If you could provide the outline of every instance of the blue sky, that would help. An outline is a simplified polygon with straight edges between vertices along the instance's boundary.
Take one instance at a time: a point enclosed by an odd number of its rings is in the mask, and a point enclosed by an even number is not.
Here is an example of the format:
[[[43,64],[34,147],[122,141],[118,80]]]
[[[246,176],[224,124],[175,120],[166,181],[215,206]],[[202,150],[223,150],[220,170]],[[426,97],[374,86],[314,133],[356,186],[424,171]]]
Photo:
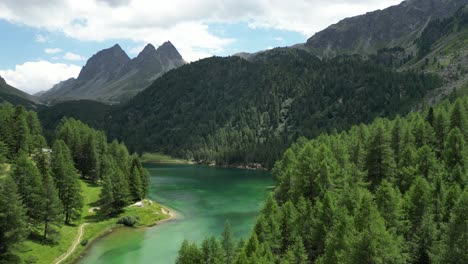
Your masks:
[[[117,43],[125,50],[130,57],[135,57],[140,49],[147,43],[123,39],[115,39],[100,41],[84,41],[68,37],[60,32],[50,32],[18,24],[8,22],[4,20],[0,20],[0,33],[9,37],[2,40],[0,52],[0,69],[13,69],[16,65],[33,60],[46,60],[61,63],[71,63],[82,66],[85,64],[86,60],[98,51],[112,46]],[[308,37],[298,32],[268,28],[251,28],[245,23],[228,24],[214,23],[209,25],[209,32],[224,38],[233,39],[233,41],[228,44],[221,50],[212,55],[225,56],[240,52],[254,52],[280,46],[288,46],[305,42]],[[80,56],[81,58],[68,59],[64,58],[66,53],[72,53]],[[152,43],[157,46],[162,43]],[[50,51],[56,49],[55,53]],[[178,44],[172,41],[175,46]],[[46,53],[48,49],[50,53]]]
[[[0,74],[9,84],[30,93],[48,89],[58,82],[78,75],[81,68],[91,56],[98,51],[118,43],[130,57],[135,57],[148,42],[158,46],[169,39],[188,62],[215,55],[225,56],[240,52],[254,52],[280,46],[288,46],[304,42],[316,32],[346,17],[352,16],[397,4],[402,0],[213,0],[173,0],[169,1],[149,0],[61,0],[41,1],[19,0],[1,0],[0,5],[0,31],[3,37],[0,43]]]

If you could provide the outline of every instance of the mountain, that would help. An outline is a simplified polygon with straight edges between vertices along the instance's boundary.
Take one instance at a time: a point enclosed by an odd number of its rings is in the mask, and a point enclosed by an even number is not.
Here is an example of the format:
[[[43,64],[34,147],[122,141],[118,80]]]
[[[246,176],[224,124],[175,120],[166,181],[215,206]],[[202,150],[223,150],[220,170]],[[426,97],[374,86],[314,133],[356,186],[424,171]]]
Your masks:
[[[362,15],[345,19],[317,33],[306,41],[305,46],[315,54],[328,57],[340,54],[362,54],[366,55],[371,54],[382,48],[400,46],[406,48],[412,46],[413,42],[420,34],[432,19],[444,18],[451,15],[463,6],[468,4],[468,0],[407,0],[398,5],[387,8],[383,10],[379,10]]]
[[[468,87],[468,6],[459,10],[452,16],[442,19],[438,19],[431,21],[416,41],[417,53],[414,59],[403,65],[402,70],[412,70],[437,74],[445,80],[445,85],[428,94],[427,101],[438,101],[442,98],[463,87]]]
[[[305,50],[284,48],[262,53],[247,61],[236,56],[223,58],[215,57],[188,64],[167,73],[138,95],[123,105],[117,106],[101,121],[112,136],[123,140],[135,151],[159,151],[205,163],[249,165],[259,163],[269,168],[285,149],[300,136],[313,137],[324,131],[343,130],[354,124],[370,121],[377,117],[406,112],[430,90],[441,84],[438,77],[410,72],[402,73],[356,56],[341,56],[331,59],[321,60]]]
[[[185,64],[185,62],[175,47],[170,42],[166,42],[156,49],[153,45],[149,44],[142,50],[136,58],[130,59],[118,44],[110,48],[100,51],[89,59],[76,79],[72,78],[57,84],[49,90],[40,95],[40,99],[50,104],[56,103],[61,101],[86,99],[91,100],[96,100],[109,103],[118,103],[127,100],[144,89],[156,79],[166,72]]]
[[[24,106],[28,108],[36,108],[38,103],[35,97],[26,93],[7,84],[5,80],[0,75],[0,103],[7,102],[13,104],[19,104]]]

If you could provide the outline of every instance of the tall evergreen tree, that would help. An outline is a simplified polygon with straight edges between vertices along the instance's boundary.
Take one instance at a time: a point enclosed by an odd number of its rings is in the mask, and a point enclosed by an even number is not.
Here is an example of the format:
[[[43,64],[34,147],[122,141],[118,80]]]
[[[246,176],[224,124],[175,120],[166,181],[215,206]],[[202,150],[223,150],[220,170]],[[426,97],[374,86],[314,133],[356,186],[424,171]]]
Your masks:
[[[377,189],[375,193],[375,198],[376,204],[380,214],[384,219],[387,230],[396,233],[403,227],[403,200],[398,188],[394,188],[392,184],[385,179]]]
[[[350,263],[405,263],[406,258],[403,252],[403,244],[402,238],[390,233],[386,230],[383,218],[379,214],[376,207],[372,201],[372,196],[368,193],[363,195],[355,216],[354,230],[356,230],[354,237],[350,243],[350,251],[349,253]]]
[[[27,221],[26,210],[23,205],[22,200],[17,188],[15,181],[9,176],[8,176],[0,181],[0,262],[8,252],[9,254],[11,249],[23,241],[28,235]]]
[[[145,192],[147,188],[143,186],[149,184],[149,182],[147,181],[144,169],[137,155],[133,154],[131,160],[130,172],[129,179],[129,187],[131,198],[131,200],[137,201],[143,199],[146,194]]]
[[[42,178],[40,173],[34,162],[24,153],[20,153],[14,164],[11,174],[16,183],[23,202],[26,208],[26,214],[28,218],[28,222],[30,225],[30,229],[33,230],[36,225],[42,222],[43,204],[44,202],[42,197],[43,193]]]
[[[52,171],[55,177],[59,198],[61,201],[63,206],[66,224],[70,224],[71,221],[78,220],[81,216],[83,204],[83,198],[81,194],[81,188],[77,172],[73,165],[72,157],[69,149],[63,140],[56,140],[52,149],[53,153],[52,158]]]
[[[42,197],[44,201],[42,214],[43,216],[43,220],[44,230],[43,235],[44,239],[48,238],[52,240],[57,240],[59,232],[60,227],[63,222],[63,207],[59,198],[55,183],[54,183],[53,179],[49,173],[46,173],[43,177],[43,193]]]
[[[226,221],[224,229],[222,236],[222,240],[221,242],[225,255],[225,262],[226,264],[230,264],[234,262],[235,253],[234,250],[235,250],[234,245],[234,240],[231,228],[229,221]]]
[[[448,263],[452,264],[459,263],[468,263],[468,254],[467,250],[468,238],[468,226],[467,222],[468,216],[468,192],[464,190],[464,192],[454,208],[452,215],[451,213],[450,221],[448,225],[448,229],[446,234],[445,234],[441,250],[439,252],[438,261],[441,263]]]
[[[450,127],[451,129],[458,128],[463,134],[466,141],[468,134],[467,130],[468,130],[467,124],[466,109],[465,109],[461,100],[456,100],[455,104],[454,105],[450,114]]]
[[[444,156],[448,167],[453,169],[458,165],[465,169],[467,161],[466,162],[467,157],[466,152],[465,141],[461,132],[459,128],[453,128],[450,132],[447,138],[445,146],[445,151]]]
[[[389,179],[394,176],[395,168],[395,163],[392,150],[390,146],[390,140],[386,130],[381,120],[377,124],[373,131],[369,145],[366,162],[366,167],[368,171],[368,178],[372,185],[375,186],[379,184],[381,180],[385,178]]]

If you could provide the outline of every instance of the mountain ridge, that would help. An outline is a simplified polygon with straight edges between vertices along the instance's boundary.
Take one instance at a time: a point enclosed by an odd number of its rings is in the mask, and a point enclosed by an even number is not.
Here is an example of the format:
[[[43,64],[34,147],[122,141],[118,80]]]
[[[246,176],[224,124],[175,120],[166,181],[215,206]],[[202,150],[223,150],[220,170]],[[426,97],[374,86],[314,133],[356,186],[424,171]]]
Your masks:
[[[24,106],[28,108],[36,108],[38,104],[37,98],[33,96],[14,87],[8,84],[5,79],[1,76],[0,77],[0,104],[4,102],[10,103],[13,104],[19,104]]]
[[[106,49],[99,51],[90,58],[80,72],[79,76],[75,79],[71,78],[54,85],[51,89],[40,94],[40,99],[50,104],[68,100],[95,100],[110,103],[119,103],[127,100],[144,89],[156,79],[169,70],[176,68],[186,63],[175,47],[168,40],[156,49],[152,44],[147,44],[143,50],[132,60],[118,44]]]
[[[389,7],[385,9],[373,11],[362,15],[346,18],[338,22],[315,34],[307,40],[304,46],[313,52],[313,53],[322,57],[328,57],[340,54],[352,54],[357,53],[363,55],[368,55],[374,53],[381,48],[399,46],[407,48],[412,46],[412,42],[417,38],[431,20],[435,19],[448,17],[464,5],[468,4],[468,0],[406,0],[397,5]]]

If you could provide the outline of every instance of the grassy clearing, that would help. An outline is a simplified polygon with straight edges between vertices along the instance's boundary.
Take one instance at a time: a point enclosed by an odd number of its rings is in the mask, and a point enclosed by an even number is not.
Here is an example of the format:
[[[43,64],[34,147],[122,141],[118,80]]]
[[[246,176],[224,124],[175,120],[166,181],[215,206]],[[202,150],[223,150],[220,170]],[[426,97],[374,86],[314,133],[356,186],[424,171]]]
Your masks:
[[[17,249],[16,253],[24,263],[50,264],[69,249],[77,235],[79,226],[84,223],[90,223],[85,227],[82,241],[87,240],[88,242],[86,246],[79,245],[70,257],[66,259],[63,263],[72,263],[75,258],[84,252],[85,249],[90,245],[92,241],[108,232],[113,228],[120,226],[116,223],[118,219],[124,216],[138,216],[140,219],[136,226],[141,227],[154,225],[159,221],[169,217],[169,215],[163,214],[161,207],[158,203],[145,200],[142,207],[133,206],[125,208],[124,212],[117,217],[111,218],[101,215],[91,208],[97,207],[101,186],[88,182],[82,181],[81,184],[84,200],[83,212],[80,221],[75,222],[73,226],[63,226],[61,229],[61,236],[57,244],[45,244],[35,241],[27,240],[21,247]]]
[[[168,155],[167,155],[160,153],[150,153],[144,152],[141,157],[141,161],[145,163],[154,163],[173,164],[191,164],[191,161],[187,160],[174,158]]]

